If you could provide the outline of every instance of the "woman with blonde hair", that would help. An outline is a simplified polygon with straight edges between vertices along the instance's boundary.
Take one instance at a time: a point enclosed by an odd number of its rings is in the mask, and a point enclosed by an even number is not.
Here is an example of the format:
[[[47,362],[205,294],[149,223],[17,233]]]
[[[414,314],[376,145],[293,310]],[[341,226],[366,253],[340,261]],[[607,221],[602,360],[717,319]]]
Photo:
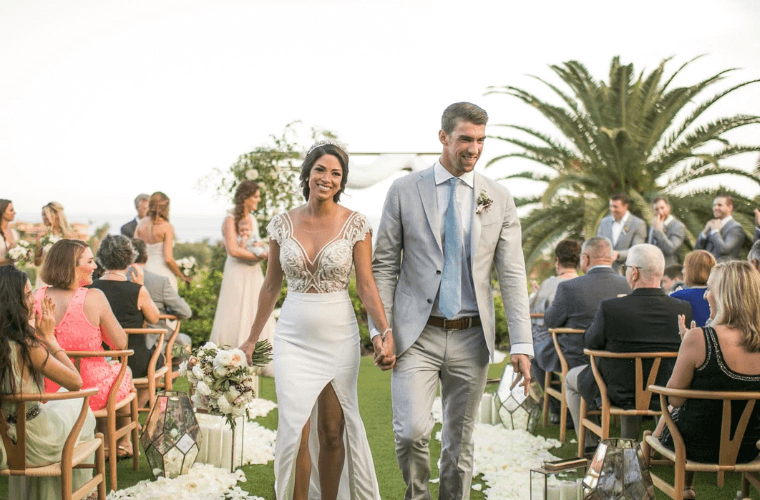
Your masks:
[[[696,250],[687,254],[684,261],[684,266],[683,270],[686,287],[671,294],[672,297],[687,301],[691,304],[693,317],[693,322],[692,326],[701,327],[705,325],[710,316],[710,311],[708,303],[705,297],[705,291],[712,268],[716,265],[716,260],[714,256],[705,250]]]
[[[705,295],[711,314],[711,326],[686,330],[683,315],[679,317],[682,342],[676,363],[667,388],[713,391],[760,391],[760,274],[746,261],[730,261],[715,265],[708,280]],[[687,459],[698,462],[717,463],[719,458],[722,416],[722,402],[718,400],[687,399],[670,397],[671,414],[685,442]],[[737,463],[747,463],[759,456],[756,444],[760,438],[760,406],[755,406],[739,449]],[[660,436],[660,441],[671,450],[675,446],[663,419],[654,434]],[[695,498],[693,487],[694,473],[687,473],[684,498]],[[747,402],[735,401],[731,412],[738,418]]]
[[[184,275],[174,259],[173,250],[175,234],[174,229],[169,220],[170,201],[167,195],[159,191],[152,194],[149,200],[147,217],[141,220],[135,231],[135,237],[146,242],[148,260],[145,266],[148,271],[168,277],[173,288],[178,291],[178,279],[189,283],[190,278]]]
[[[35,289],[38,289],[47,284],[41,279],[42,271],[41,266],[43,262],[45,253],[49,247],[57,241],[64,238],[74,238],[74,233],[68,223],[63,207],[59,202],[52,201],[42,207],[42,220],[46,229],[43,234],[38,235],[35,248],[34,263],[38,268],[35,284]]]

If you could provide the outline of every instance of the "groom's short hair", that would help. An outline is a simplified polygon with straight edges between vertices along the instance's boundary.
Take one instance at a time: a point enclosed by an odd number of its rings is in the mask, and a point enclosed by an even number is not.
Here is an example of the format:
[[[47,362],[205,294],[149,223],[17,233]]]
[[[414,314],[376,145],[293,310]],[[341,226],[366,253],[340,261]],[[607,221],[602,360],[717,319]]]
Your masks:
[[[459,121],[469,122],[478,125],[486,125],[488,120],[488,115],[486,111],[478,106],[467,102],[460,102],[449,105],[444,111],[441,120],[441,128],[446,134],[450,134],[454,129]]]

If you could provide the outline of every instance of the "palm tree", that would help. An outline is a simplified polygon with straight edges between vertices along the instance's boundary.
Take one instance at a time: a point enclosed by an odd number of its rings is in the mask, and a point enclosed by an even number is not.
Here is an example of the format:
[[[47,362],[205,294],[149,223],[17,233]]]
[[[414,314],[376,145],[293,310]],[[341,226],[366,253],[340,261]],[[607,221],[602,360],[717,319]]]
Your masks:
[[[659,194],[668,195],[675,215],[683,221],[690,232],[687,236],[690,246],[708,218],[712,218],[711,203],[718,191],[732,194],[735,199],[735,218],[751,231],[752,217],[740,213],[752,214],[751,201],[724,187],[689,191],[689,185],[696,180],[720,174],[740,176],[760,185],[760,163],[750,172],[724,164],[726,160],[740,154],[760,151],[760,145],[731,144],[724,136],[729,131],[760,122],[760,117],[743,114],[702,123],[697,121],[712,105],[733,91],[760,80],[739,83],[696,104],[696,97],[735,70],[725,70],[692,86],[672,87],[673,80],[691,61],[684,64],[669,77],[665,74],[666,58],[652,73],[634,76],[633,64],[621,65],[619,57],[612,59],[608,83],[596,80],[580,62],[572,61],[550,67],[569,88],[569,92],[539,77],[534,77],[550,88],[564,104],[555,105],[540,99],[530,92],[513,86],[489,87],[488,93],[511,95],[538,109],[559,130],[564,140],[556,140],[547,133],[516,124],[498,125],[524,134],[525,138],[498,136],[493,137],[518,147],[519,151],[501,155],[491,160],[487,166],[508,158],[518,157],[532,160],[552,169],[549,175],[531,171],[518,172],[504,178],[524,178],[546,182],[546,189],[542,195],[515,199],[518,206],[536,205],[522,221],[524,253],[529,266],[551,245],[562,237],[586,238],[594,235],[600,220],[606,214],[609,197],[623,191],[632,199],[632,211],[650,221],[652,214],[649,200]]]

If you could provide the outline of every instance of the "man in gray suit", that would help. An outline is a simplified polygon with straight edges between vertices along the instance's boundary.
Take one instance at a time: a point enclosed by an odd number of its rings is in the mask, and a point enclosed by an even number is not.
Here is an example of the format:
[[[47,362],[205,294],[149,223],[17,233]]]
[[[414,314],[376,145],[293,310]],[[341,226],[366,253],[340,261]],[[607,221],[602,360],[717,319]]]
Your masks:
[[[614,272],[611,267],[613,251],[610,241],[605,237],[596,236],[585,241],[582,247],[580,265],[584,275],[558,284],[554,300],[549,308],[545,311],[544,322],[548,328],[557,328],[561,327],[586,330],[592,322],[598,306],[602,300],[628,294],[631,290],[625,278]],[[559,337],[559,343],[571,369],[588,363],[588,358],[583,354],[584,344],[582,335],[563,335]],[[558,371],[560,367],[556,349],[552,348],[540,353],[536,352],[536,361],[544,371]]]
[[[714,219],[709,220],[700,234],[695,244],[695,249],[703,249],[709,252],[719,261],[723,259],[739,259],[739,254],[743,245],[745,236],[742,226],[732,218],[732,214],[734,206],[733,198],[728,195],[722,195],[714,198],[713,209]]]
[[[622,274],[621,267],[626,260],[629,248],[637,244],[644,243],[646,239],[646,225],[644,221],[629,212],[630,198],[621,192],[611,197],[609,204],[611,214],[600,221],[596,236],[602,236],[608,238],[613,244],[613,256],[612,269],[619,274]]]
[[[431,499],[428,485],[430,474],[429,438],[434,425],[431,410],[440,380],[443,415],[439,497],[443,500],[468,500],[470,495],[474,444],[472,436],[475,419],[484,390],[489,362],[495,347],[494,301],[490,273],[495,265],[505,311],[508,316],[512,366],[522,377],[526,393],[530,382],[530,358],[533,352],[524,260],[521,245],[521,231],[514,201],[506,187],[473,171],[485,141],[486,111],[470,103],[455,103],[444,110],[439,138],[444,148],[439,162],[427,169],[396,180],[389,189],[379,227],[373,262],[374,275],[393,333],[397,362],[393,370],[391,382],[397,459],[407,486],[405,499]]]
[[[133,265],[142,267],[144,275],[144,285],[148,291],[160,314],[172,314],[181,319],[191,318],[192,312],[190,307],[182,297],[175,291],[167,277],[148,271],[145,267],[148,257],[145,242],[139,239],[133,238],[132,243],[137,253],[137,258]],[[175,327],[176,321],[160,320],[157,324],[149,326],[159,328],[166,328],[171,332]],[[179,333],[175,342],[181,345],[191,345],[191,340],[188,335]],[[158,335],[146,335],[146,345],[150,350],[158,340]],[[128,278],[131,282],[131,272],[128,272]]]
[[[685,225],[672,216],[670,202],[664,197],[660,196],[653,199],[652,206],[655,215],[651,221],[649,234],[647,243],[657,246],[662,252],[664,256],[666,268],[680,263],[679,260],[678,252],[685,238]]]

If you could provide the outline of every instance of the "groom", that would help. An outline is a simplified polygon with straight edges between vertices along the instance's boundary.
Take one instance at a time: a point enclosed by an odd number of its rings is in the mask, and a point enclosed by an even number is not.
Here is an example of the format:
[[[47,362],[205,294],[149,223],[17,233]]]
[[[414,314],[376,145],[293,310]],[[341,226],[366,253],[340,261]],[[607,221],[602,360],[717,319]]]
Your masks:
[[[395,181],[388,192],[379,228],[373,262],[373,271],[393,334],[397,359],[391,383],[397,459],[407,486],[405,498],[409,500],[429,499],[430,460],[428,444],[434,423],[430,410],[440,381],[443,417],[439,496],[441,500],[467,500],[470,496],[474,444],[472,437],[475,417],[485,388],[489,359],[493,355],[495,326],[491,271],[495,265],[505,311],[508,315],[512,365],[522,375],[526,393],[530,379],[530,361],[533,351],[524,261],[521,245],[521,231],[513,199],[508,190],[496,182],[473,171],[484,144],[487,112],[471,103],[454,103],[444,111],[439,136],[443,149],[440,159],[434,166]]]

